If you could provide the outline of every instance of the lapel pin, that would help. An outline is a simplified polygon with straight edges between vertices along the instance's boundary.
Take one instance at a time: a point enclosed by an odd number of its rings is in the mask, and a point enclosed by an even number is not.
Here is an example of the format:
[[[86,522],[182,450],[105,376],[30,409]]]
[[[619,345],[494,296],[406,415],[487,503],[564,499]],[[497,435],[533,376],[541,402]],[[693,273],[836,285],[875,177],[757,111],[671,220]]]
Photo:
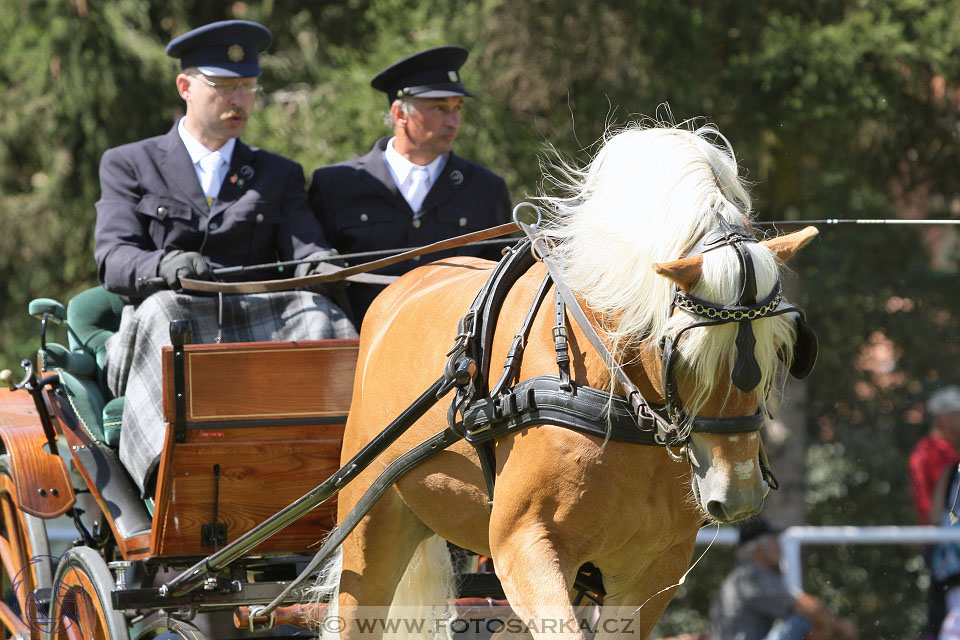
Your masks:
[[[464,178],[463,173],[459,170],[453,170],[449,175],[450,180],[454,185],[458,185],[462,183]]]
[[[239,170],[240,177],[244,180],[250,181],[254,176],[254,171],[252,167],[248,165],[243,165]]]
[[[238,176],[236,174],[232,174],[229,179],[232,184],[236,184],[238,180]]]

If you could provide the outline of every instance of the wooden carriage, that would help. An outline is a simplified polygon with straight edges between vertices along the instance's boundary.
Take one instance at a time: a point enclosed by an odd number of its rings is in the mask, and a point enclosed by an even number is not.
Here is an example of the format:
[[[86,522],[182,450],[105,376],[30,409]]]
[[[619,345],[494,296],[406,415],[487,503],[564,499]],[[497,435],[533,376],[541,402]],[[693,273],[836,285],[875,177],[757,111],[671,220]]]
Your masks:
[[[168,632],[183,638],[203,638],[201,632],[185,621],[198,613],[268,602],[281,591],[335,523],[336,502],[332,499],[268,538],[196,593],[180,598],[157,598],[156,587],[167,577],[227,545],[308,492],[339,468],[340,446],[351,397],[359,341],[346,340],[177,346],[164,348],[163,392],[167,437],[158,472],[155,499],[144,499],[117,456],[124,398],[112,398],[103,383],[103,343],[119,326],[120,300],[98,287],[78,295],[66,308],[51,299],[33,300],[30,311],[41,320],[41,347],[36,365],[24,360],[29,376],[16,386],[8,371],[4,378],[17,391],[0,395],[0,435],[6,453],[0,458],[0,558],[3,564],[4,601],[0,603],[3,638],[149,638]],[[64,513],[74,517],[80,539],[63,557],[52,557],[44,525]],[[68,347],[46,341],[47,326],[61,322],[67,325]],[[252,637],[236,629],[230,637]]]

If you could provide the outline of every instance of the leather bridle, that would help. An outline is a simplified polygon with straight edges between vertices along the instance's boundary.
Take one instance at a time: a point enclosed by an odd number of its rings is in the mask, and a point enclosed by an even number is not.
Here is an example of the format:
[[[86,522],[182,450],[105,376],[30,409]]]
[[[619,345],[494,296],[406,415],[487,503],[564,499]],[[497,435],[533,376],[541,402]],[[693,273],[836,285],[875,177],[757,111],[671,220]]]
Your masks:
[[[665,407],[650,404],[630,379],[587,318],[575,296],[560,276],[560,271],[553,257],[551,243],[539,232],[540,211],[533,205],[525,203],[515,209],[514,218],[531,241],[535,254],[544,264],[557,289],[557,295],[577,322],[586,337],[611,370],[634,409],[638,424],[656,424],[656,441],[664,446],[673,459],[681,460],[693,434],[739,434],[757,432],[762,428],[766,416],[762,409],[753,415],[717,418],[691,417],[686,415],[679,394],[674,374],[677,346],[684,333],[690,329],[732,323],[740,324],[736,341],[738,355],[731,376],[737,387],[750,392],[759,382],[761,373],[753,351],[756,340],[750,323],[757,319],[790,313],[797,313],[797,332],[805,338],[803,348],[808,352],[800,365],[791,367],[791,372],[801,378],[811,371],[816,349],[816,337],[807,325],[801,308],[784,302],[779,279],[769,295],[757,303],[755,272],[751,256],[743,245],[758,242],[747,226],[730,224],[717,213],[718,226],[710,230],[685,255],[690,256],[730,245],[737,253],[740,261],[741,283],[737,304],[725,305],[706,301],[676,289],[670,311],[678,308],[702,318],[661,341],[660,354],[664,389]],[[518,220],[517,213],[522,206],[533,207],[537,213],[537,223],[529,225]],[[680,456],[675,455],[670,447],[681,447]]]
[[[779,277],[771,292],[760,301],[756,301],[756,274],[751,255],[745,246],[759,242],[745,225],[729,223],[717,212],[718,226],[707,232],[684,257],[697,256],[725,246],[735,249],[740,265],[740,285],[737,303],[729,305],[709,302],[675,287],[671,310],[680,309],[701,319],[660,340],[660,352],[666,411],[674,428],[670,443],[680,447],[689,440],[689,436],[680,436],[679,424],[691,423],[691,433],[711,433],[730,434],[756,432],[763,427],[765,416],[762,409],[750,416],[712,419],[694,418],[690,420],[682,406],[675,375],[677,345],[685,333],[692,329],[734,323],[738,325],[736,341],[737,355],[731,373],[731,380],[743,393],[751,392],[759,383],[763,375],[754,352],[756,341],[751,322],[758,319],[791,313],[797,314],[797,330],[813,333],[807,326],[802,308],[784,301]]]

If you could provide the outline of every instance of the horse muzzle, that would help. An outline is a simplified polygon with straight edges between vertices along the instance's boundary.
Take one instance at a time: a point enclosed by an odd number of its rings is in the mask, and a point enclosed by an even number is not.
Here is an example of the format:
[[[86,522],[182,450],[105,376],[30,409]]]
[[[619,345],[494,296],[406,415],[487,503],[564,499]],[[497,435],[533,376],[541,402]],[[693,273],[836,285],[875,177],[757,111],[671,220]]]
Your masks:
[[[710,519],[723,523],[731,523],[751,517],[760,512],[770,487],[763,478],[755,452],[751,457],[728,459],[719,457],[722,449],[718,447],[698,447],[692,442],[690,460],[692,471],[692,486],[698,505]]]

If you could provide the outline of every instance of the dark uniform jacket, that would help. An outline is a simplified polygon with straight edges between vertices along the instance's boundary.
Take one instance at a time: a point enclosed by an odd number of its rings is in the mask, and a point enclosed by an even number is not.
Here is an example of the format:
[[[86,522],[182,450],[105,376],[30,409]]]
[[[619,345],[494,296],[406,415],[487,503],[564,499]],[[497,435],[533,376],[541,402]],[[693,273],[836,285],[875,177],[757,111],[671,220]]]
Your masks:
[[[421,246],[467,233],[507,223],[512,205],[504,179],[480,165],[451,154],[424,201],[420,216],[416,217],[394,182],[383,155],[390,138],[382,138],[365,156],[315,170],[309,189],[310,204],[323,225],[326,237],[339,253],[347,253]],[[400,275],[424,263],[455,255],[472,255],[499,261],[501,254],[500,245],[486,245],[431,254],[423,257],[422,261],[405,261],[376,271],[383,274]],[[357,327],[374,297],[384,288],[378,285],[348,283],[347,293]],[[350,261],[354,264],[376,259],[372,257]]]
[[[159,261],[168,250],[199,251],[213,268],[299,259],[329,248],[320,225],[308,207],[302,167],[289,159],[237,142],[226,177],[214,205],[209,208],[188,153],[174,125],[170,133],[107,150],[100,163],[101,198],[96,204],[95,256],[99,270],[99,278],[104,287],[131,300],[141,299],[152,292],[142,281],[156,277]],[[243,280],[291,277],[292,269],[236,273],[232,279]]]

